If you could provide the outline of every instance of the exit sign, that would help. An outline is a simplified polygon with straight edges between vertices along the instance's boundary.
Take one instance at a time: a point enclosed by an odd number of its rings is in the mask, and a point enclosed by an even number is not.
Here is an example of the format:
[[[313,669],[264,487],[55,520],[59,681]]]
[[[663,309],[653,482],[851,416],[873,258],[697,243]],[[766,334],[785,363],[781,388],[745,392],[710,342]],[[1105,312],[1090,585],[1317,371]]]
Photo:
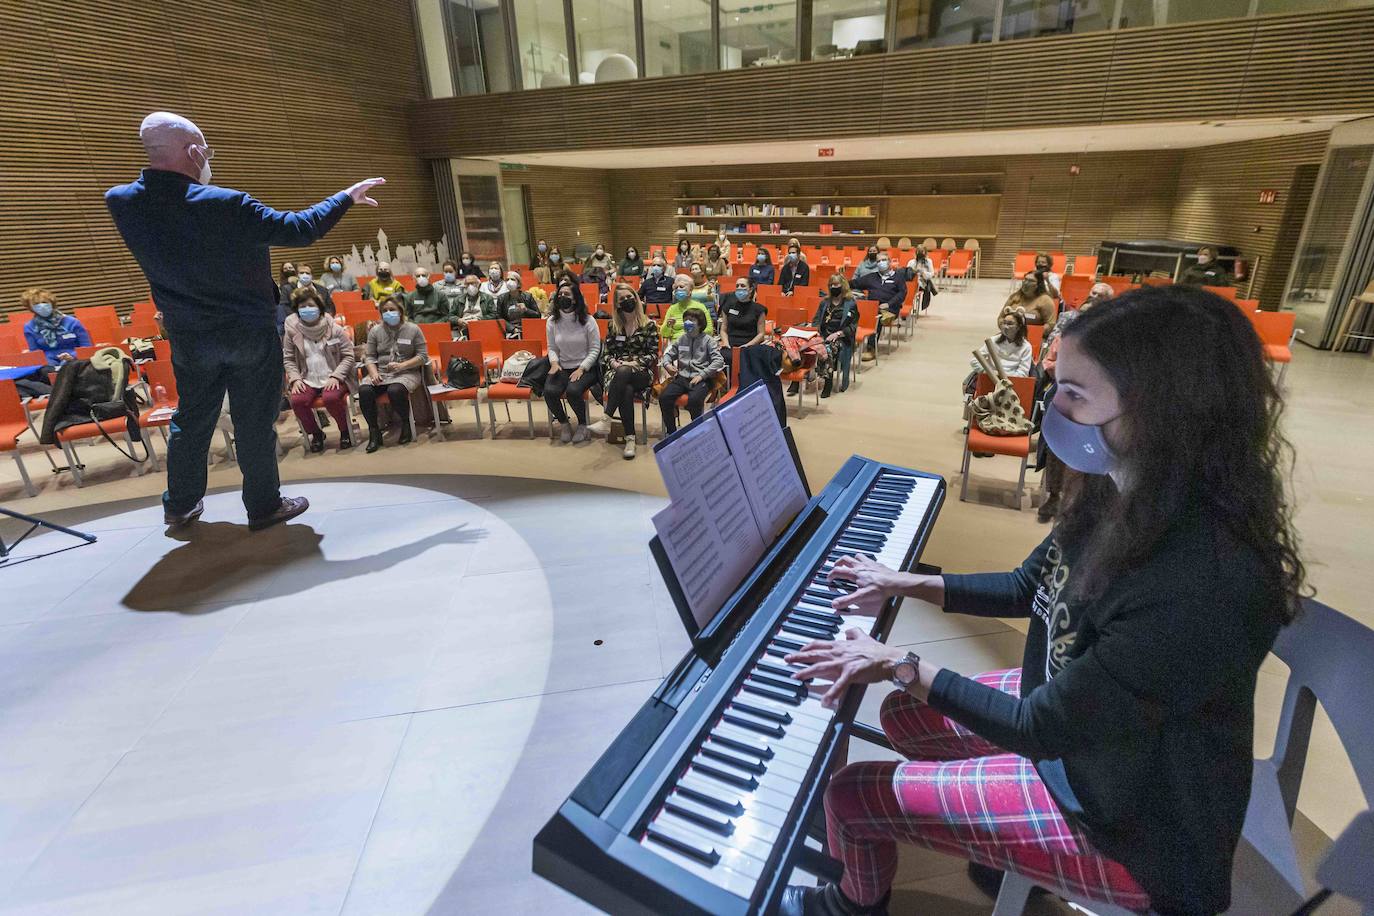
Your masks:
[[[835,147],[817,147],[817,153],[818,157],[834,157],[835,153]]]
[[[1273,204],[1276,200],[1276,191],[1267,189],[1259,191],[1259,204]]]

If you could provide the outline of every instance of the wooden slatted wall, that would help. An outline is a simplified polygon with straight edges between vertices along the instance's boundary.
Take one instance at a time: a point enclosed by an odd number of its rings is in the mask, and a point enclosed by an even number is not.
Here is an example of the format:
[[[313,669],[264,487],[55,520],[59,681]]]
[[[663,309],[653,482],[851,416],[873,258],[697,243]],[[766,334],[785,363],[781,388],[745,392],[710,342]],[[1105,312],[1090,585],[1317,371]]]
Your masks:
[[[227,0],[215,4],[173,3],[168,0],[85,0],[78,10],[63,0],[29,0],[0,4],[0,145],[0,308],[16,309],[19,290],[39,284],[54,288],[64,306],[128,305],[147,296],[147,285],[115,231],[103,204],[105,188],[135,179],[143,159],[136,132],[145,113],[164,108],[196,120],[218,155],[213,164],[216,183],[243,189],[278,209],[306,206],[364,177],[384,175],[390,184],[378,193],[381,209],[355,208],[321,245],[303,252],[275,251],[274,269],[287,254],[320,265],[327,253],[372,241],[383,226],[394,243],[438,238],[440,232],[431,171],[414,150],[407,124],[407,105],[424,95],[409,4],[403,0]]]
[[[465,156],[574,149],[639,147],[666,140],[711,143],[757,141],[762,123],[778,139],[856,137],[909,132],[1040,127],[1047,121],[1065,125],[1371,113],[1374,103],[1374,7],[1342,11],[1273,16],[959,47],[914,50],[851,59],[485,96],[447,98],[415,103],[415,143],[424,156]],[[539,127],[513,133],[506,119],[488,117],[491,110],[518,112],[522,123]]]
[[[607,172],[601,170],[532,166],[524,170],[502,172],[503,187],[529,186],[530,216],[536,240],[543,237],[550,246],[558,246],[567,258],[571,258],[578,243],[612,245],[611,195]]]
[[[1264,308],[1277,308],[1298,237],[1281,238],[1279,233],[1294,182],[1294,169],[1303,164],[1319,164],[1324,158],[1329,132],[1325,131],[1190,149],[1184,155],[1170,231],[1173,237],[1214,241],[1236,247],[1249,256],[1261,255],[1254,289]],[[1278,193],[1273,204],[1259,203],[1260,190],[1274,190]]]

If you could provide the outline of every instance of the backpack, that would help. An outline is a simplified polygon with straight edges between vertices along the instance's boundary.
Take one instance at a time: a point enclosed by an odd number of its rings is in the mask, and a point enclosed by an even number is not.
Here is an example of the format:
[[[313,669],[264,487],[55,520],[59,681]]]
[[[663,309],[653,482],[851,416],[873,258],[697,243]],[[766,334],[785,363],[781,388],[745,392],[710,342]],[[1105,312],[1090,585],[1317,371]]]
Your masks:
[[[479,383],[479,370],[469,359],[459,356],[455,356],[450,359],[446,368],[446,377],[448,386],[455,389],[464,389],[477,387]]]
[[[524,374],[526,367],[535,357],[530,351],[521,349],[513,353],[505,361],[501,368],[499,377],[500,381],[514,384],[519,383]]]
[[[74,359],[66,361],[60,366],[43,420],[40,442],[46,445],[56,445],[58,433],[72,426],[124,418],[129,436],[133,441],[142,442],[138,421],[138,400],[128,381],[132,371],[132,361],[118,347],[105,347],[98,350],[88,359]],[[99,424],[100,434],[130,460],[141,463],[149,458],[145,447],[145,456],[140,458],[122,449]]]

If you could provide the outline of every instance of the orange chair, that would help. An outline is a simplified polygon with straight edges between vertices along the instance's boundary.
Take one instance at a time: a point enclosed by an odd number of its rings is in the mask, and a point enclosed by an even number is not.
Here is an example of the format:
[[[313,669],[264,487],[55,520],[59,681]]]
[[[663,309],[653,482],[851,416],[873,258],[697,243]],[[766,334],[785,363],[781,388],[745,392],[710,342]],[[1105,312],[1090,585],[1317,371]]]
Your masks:
[[[358,308],[365,308],[371,312],[375,312],[375,307],[373,303],[363,299],[360,291],[347,291],[339,290],[332,293],[331,298],[337,312],[342,314],[347,310]]]
[[[155,305],[150,299],[145,301],[135,302],[131,308],[130,314],[136,317],[145,315],[152,319],[158,311]]]
[[[967,249],[959,249],[951,252],[945,274],[959,283],[961,287],[966,285],[972,265],[974,252]]]
[[[89,334],[92,345],[99,346],[106,346],[115,344],[123,340],[126,335],[121,332],[121,327],[117,319],[112,319],[107,316],[93,316],[89,322],[83,321],[83,325]]]
[[[354,277],[361,293],[374,278],[376,277],[371,275],[362,275]]]
[[[521,333],[522,339],[533,345],[537,343],[541,350],[547,350],[547,318],[521,318]]]
[[[1068,262],[1066,253],[1062,251],[1054,251],[1049,253],[1051,261],[1051,271],[1056,274],[1062,277],[1066,272]]]
[[[1060,293],[1064,310],[1076,310],[1086,301],[1093,285],[1097,282],[1093,277],[1072,274],[1062,277]]]
[[[1237,301],[1238,291],[1235,287],[1229,286],[1203,286],[1201,289],[1232,301]]]
[[[1036,363],[1039,359],[1045,333],[1045,326],[1036,324],[1026,324],[1027,335],[1026,339],[1030,345],[1032,353],[1032,361]]]
[[[816,366],[817,354],[813,351],[805,351],[802,355],[803,359],[802,364],[791,372],[779,372],[779,379],[786,384],[797,383],[798,411],[802,409],[806,380]],[[818,384],[814,390],[815,406],[819,407],[819,396],[820,388]],[[732,348],[732,361],[734,358],[734,351],[741,348]]]
[[[1265,358],[1269,361],[1280,365],[1278,381],[1281,385],[1292,358],[1292,344],[1299,332],[1295,327],[1296,314],[1292,312],[1256,311],[1246,313],[1261,341]]]
[[[1234,299],[1233,301],[1237,307],[1241,309],[1243,313],[1249,315],[1260,310],[1260,303],[1258,299]]]
[[[1099,279],[1099,282],[1104,282],[1112,287],[1115,296],[1119,296],[1124,293],[1132,289],[1139,288],[1140,284],[1133,283],[1130,278],[1125,276],[1104,276]]]
[[[775,320],[778,328],[783,329],[795,327],[805,324],[811,318],[804,306],[798,306],[790,303],[785,305],[778,306],[775,310]]]
[[[159,361],[171,361],[171,345],[169,340],[160,340],[153,341],[155,359]]]
[[[89,329],[92,322],[109,322],[117,326],[121,323],[115,306],[105,305],[107,306],[97,306],[77,308],[73,310],[72,315]]]
[[[8,379],[0,380],[0,451],[11,451],[20,475],[26,496],[31,497],[37,496],[37,492],[27,472],[20,453],[19,440],[23,433],[31,429],[25,410],[20,398],[15,381]]]
[[[478,367],[479,377],[477,386],[461,389],[447,387],[430,392],[431,401],[441,405],[451,401],[470,401],[474,412],[474,416],[479,438],[484,437],[479,405],[479,392],[483,383],[482,372],[483,354],[480,342],[470,340],[466,341],[449,341],[441,341],[438,345],[440,366],[447,367],[451,359],[458,357],[465,358]]]
[[[600,304],[601,298],[600,285],[595,282],[585,282],[578,285],[590,313],[596,311],[596,307]]]
[[[857,385],[863,366],[862,354],[869,340],[878,334],[879,306],[876,300],[860,299],[857,303],[858,312],[855,345],[851,354],[851,375]],[[874,349],[876,362],[877,349],[875,345]],[[857,367],[852,364],[857,362]]]
[[[929,259],[930,258],[933,270],[937,276],[942,276],[947,265],[948,257],[948,252],[943,249],[937,248],[927,251]]]
[[[129,323],[123,328],[129,337],[156,338],[161,334],[156,321],[152,316],[145,314],[130,315]]]
[[[1017,436],[993,436],[980,431],[975,422],[970,422],[963,453],[961,472],[962,476],[960,500],[965,502],[967,494],[970,460],[974,452],[1006,455],[1021,458],[1020,473],[1015,493],[1016,505],[1019,512],[1024,501],[1025,478],[1031,447],[1031,435]],[[1033,406],[1035,380],[1030,377],[1010,377],[1025,416],[1030,417]],[[993,380],[983,372],[978,377],[975,390],[975,397],[992,392]]]
[[[11,353],[0,353],[0,367],[45,366],[47,362],[46,355],[41,351],[22,351]]]
[[[595,320],[597,324],[600,339],[604,342],[608,333],[610,319],[606,318],[596,318]]]
[[[1012,286],[1019,284],[1026,273],[1034,271],[1034,264],[1036,253],[1033,251],[1019,251],[1015,257],[1012,272]]]
[[[401,274],[394,277],[395,280],[400,283],[403,289],[407,292],[413,292],[416,288],[414,276],[406,274]]]
[[[165,408],[176,408],[179,398],[174,371],[170,362],[153,360],[143,366],[143,376],[151,398],[159,385],[165,389],[167,396],[167,404],[154,404],[139,413],[139,426],[143,429],[157,428],[161,431],[165,442],[167,437],[164,429],[170,425],[171,415]]]
[[[1145,276],[1141,278],[1139,286],[1160,287],[1174,285],[1174,280],[1170,277],[1163,277]]]
[[[717,398],[713,400],[708,399],[706,410],[725,402],[738,393],[738,382],[740,375],[740,355],[742,348],[738,347],[731,348],[730,387]],[[676,411],[686,410],[688,403],[688,395],[679,395],[675,402]],[[660,356],[664,347],[665,342],[660,340]],[[647,419],[644,419],[644,425],[647,430]],[[638,396],[635,401],[639,402]],[[642,414],[643,418],[647,414]]]
[[[127,344],[120,343],[118,344],[101,344],[75,348],[75,356],[79,359],[88,359],[100,350],[110,346],[115,346],[124,352],[126,356],[130,354]]]
[[[532,408],[533,392],[532,388],[520,387],[517,383],[497,381],[488,385],[486,389],[490,423],[493,439],[496,434],[496,422],[493,403],[499,401],[505,403],[509,421],[509,401],[523,401],[527,404],[528,427],[531,440],[535,437]],[[502,363],[517,351],[524,349],[532,349],[527,341],[501,339],[500,344],[500,359]],[[487,353],[485,342],[482,344],[484,357]],[[470,322],[469,329],[473,325],[481,322]]]
[[[23,332],[24,322],[11,320],[0,324],[0,350],[8,352],[16,352],[28,349],[28,342]]]
[[[1098,256],[1075,256],[1072,273],[1064,276],[1065,281],[1070,276],[1092,278],[1096,276],[1098,268]]]
[[[452,341],[453,335],[451,326],[446,322],[435,322],[431,323],[422,323],[418,325],[421,330],[425,340],[427,350],[431,355],[431,363],[436,374],[440,372],[439,353],[441,344]],[[477,365],[481,365],[479,361]]]
[[[128,430],[126,418],[120,417],[115,419],[77,424],[66,428],[56,434],[56,438],[67,460],[67,468],[71,472],[78,487],[84,487],[84,465],[80,461],[74,444],[78,441],[88,439],[107,439],[112,442],[118,435],[123,435],[129,456],[137,454],[134,440]],[[142,476],[150,467],[155,472],[161,470],[151,438],[144,436],[142,441],[147,452],[146,460],[137,463],[138,475]]]
[[[484,366],[489,372],[500,369],[503,361],[502,347],[505,340],[501,322],[496,319],[483,319],[467,322],[467,331],[468,339],[478,341],[482,347]]]

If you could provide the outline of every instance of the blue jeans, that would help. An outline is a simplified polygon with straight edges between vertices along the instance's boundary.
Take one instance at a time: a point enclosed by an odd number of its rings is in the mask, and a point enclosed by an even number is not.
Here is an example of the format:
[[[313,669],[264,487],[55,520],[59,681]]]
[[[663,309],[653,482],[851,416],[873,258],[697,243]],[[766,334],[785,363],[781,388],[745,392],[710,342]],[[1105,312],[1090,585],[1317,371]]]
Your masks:
[[[202,333],[179,333],[172,338],[172,363],[178,391],[178,405],[169,426],[168,484],[162,500],[166,511],[177,514],[189,512],[206,493],[208,451],[227,392],[235,434],[237,458],[243,478],[242,498],[250,521],[270,515],[279,507],[280,495],[275,424],[280,411],[283,381],[282,344],[274,328],[269,325],[262,328],[213,330]]]

